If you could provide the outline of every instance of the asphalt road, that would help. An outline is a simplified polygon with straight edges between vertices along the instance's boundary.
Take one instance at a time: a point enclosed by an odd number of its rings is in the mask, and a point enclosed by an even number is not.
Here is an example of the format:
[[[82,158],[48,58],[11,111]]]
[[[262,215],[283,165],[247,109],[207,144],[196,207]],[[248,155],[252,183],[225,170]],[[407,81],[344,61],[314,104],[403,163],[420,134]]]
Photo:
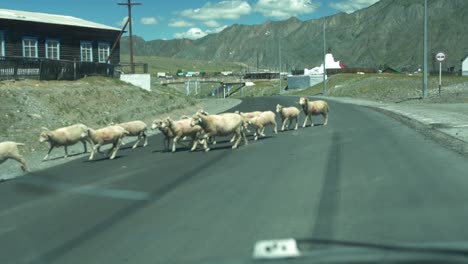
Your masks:
[[[151,137],[146,148],[120,150],[115,160],[98,159],[92,162],[87,162],[87,156],[68,163],[0,184],[0,263],[88,263],[193,263],[199,260],[248,258],[252,253],[254,242],[262,239],[285,238],[327,238],[341,240],[393,244],[409,242],[424,242],[467,241],[468,161],[387,116],[363,107],[331,102],[330,125],[302,128],[273,135],[270,128],[265,129],[268,137],[232,150],[227,140],[214,146],[210,152],[189,153],[183,146],[177,153],[162,153],[162,139],[160,135]],[[271,97],[256,99],[247,99],[233,110],[274,110],[276,103],[291,105],[295,97]],[[321,124],[321,116],[314,121]]]

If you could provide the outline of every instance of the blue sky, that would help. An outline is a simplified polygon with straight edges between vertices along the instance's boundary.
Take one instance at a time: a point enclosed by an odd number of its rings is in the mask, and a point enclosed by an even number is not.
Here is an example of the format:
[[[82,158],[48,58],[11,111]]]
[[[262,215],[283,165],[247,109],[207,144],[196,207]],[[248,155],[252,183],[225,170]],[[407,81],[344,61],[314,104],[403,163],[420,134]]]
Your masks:
[[[233,24],[244,24],[248,25],[261,24],[268,20],[284,20],[294,16],[302,21],[332,15],[339,12],[345,12],[350,13],[373,4],[380,0],[242,0],[174,0],[170,1],[162,0],[132,0],[132,2],[143,4],[132,7],[133,33],[142,37],[146,40],[184,38],[196,39],[211,33],[215,33]],[[0,4],[0,8],[74,16],[80,18],[103,24],[120,28],[127,15],[127,6],[118,6],[117,2],[126,2],[127,0],[6,0]]]

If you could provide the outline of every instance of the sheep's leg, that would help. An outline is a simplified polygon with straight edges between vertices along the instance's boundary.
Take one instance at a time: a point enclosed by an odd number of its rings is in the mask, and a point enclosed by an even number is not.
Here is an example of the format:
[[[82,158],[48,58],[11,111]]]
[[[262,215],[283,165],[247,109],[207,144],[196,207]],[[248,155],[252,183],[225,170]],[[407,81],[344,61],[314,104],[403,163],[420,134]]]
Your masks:
[[[230,143],[234,142],[236,138],[236,134],[235,133],[231,139],[230,138]]]
[[[173,138],[172,147],[172,152],[175,152],[176,150],[176,145],[180,137],[178,136],[177,136]]]
[[[195,151],[198,145],[198,140],[197,135],[193,135],[192,138],[192,147],[190,151]]]
[[[294,130],[297,130],[298,128],[299,123],[299,119],[297,116],[295,119],[295,126]]]
[[[265,136],[264,132],[265,130],[265,126],[262,126],[261,131],[260,129],[260,134],[261,136]]]
[[[277,134],[278,133],[277,130],[277,125],[276,121],[274,122],[273,123],[273,127],[274,125],[273,130],[274,128],[274,133]]]
[[[244,131],[241,131],[241,135],[244,141],[244,144],[247,145],[248,145],[248,140],[247,139]]]
[[[115,158],[116,154],[120,147],[121,146],[122,138],[119,138],[118,142],[115,144],[114,145],[113,149],[112,147],[113,151],[113,152],[110,158],[111,160]]]
[[[302,128],[303,126],[303,128],[307,126],[306,125],[308,120],[309,117],[310,119],[310,115],[306,115],[304,121]]]
[[[255,141],[258,140],[259,135],[261,135],[261,131],[262,127],[261,126],[257,126],[256,128],[256,132],[254,138]]]
[[[143,147],[146,147],[148,144],[148,139],[146,133],[143,133],[144,141]]]
[[[239,134],[241,134],[240,129],[236,131],[236,136],[237,134],[235,143],[232,147],[232,149],[236,149],[237,148],[239,143],[241,139],[241,135]]]
[[[101,145],[99,144],[95,144],[93,148],[90,155],[89,160],[92,160],[94,157],[95,152],[98,151],[99,153],[98,149],[99,149]]]
[[[87,148],[86,141],[84,140],[80,141],[82,142],[84,148],[84,152],[82,153],[87,153]]]
[[[140,135],[138,135],[137,141],[135,143],[132,147],[132,149],[135,149],[142,139],[141,133]]]
[[[328,115],[329,114],[326,113],[322,114],[322,115],[324,119],[324,121],[323,125],[326,126],[328,122]]]
[[[285,129],[286,122],[288,121],[288,118],[285,118],[283,121],[281,130],[284,131]]]
[[[211,135],[209,134],[205,134],[203,142],[204,151],[207,152],[211,149],[208,146],[208,139],[209,139]]]
[[[312,128],[314,125],[314,124],[312,120],[312,115],[309,115],[308,118],[310,121]]]
[[[50,147],[48,151],[48,152],[43,159],[44,160],[46,160],[54,147],[53,145],[50,145]]]
[[[27,167],[26,160],[20,155],[12,155],[11,158],[15,160],[21,164],[21,168],[23,172],[25,172],[29,171]]]
[[[64,146],[65,154],[64,158],[67,158],[68,157],[68,153],[67,146]]]

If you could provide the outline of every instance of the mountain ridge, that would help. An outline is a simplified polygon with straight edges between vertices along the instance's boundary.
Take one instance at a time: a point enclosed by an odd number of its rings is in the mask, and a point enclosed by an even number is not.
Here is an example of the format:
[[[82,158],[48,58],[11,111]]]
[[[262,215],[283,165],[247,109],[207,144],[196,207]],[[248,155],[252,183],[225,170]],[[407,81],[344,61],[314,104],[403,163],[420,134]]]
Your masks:
[[[387,66],[406,68],[410,70],[421,68],[423,59],[423,20],[424,14],[423,1],[391,0],[382,0],[372,5],[349,14],[343,12],[330,16],[302,21],[295,17],[280,21],[269,20],[257,25],[234,24],[218,33],[210,34],[197,40],[181,39],[145,41],[137,36],[134,37],[134,51],[136,55],[173,57],[191,59],[242,62],[253,68],[261,68],[278,69],[279,44],[281,48],[282,70],[308,68],[320,65],[323,59],[323,23],[326,28],[326,50],[330,49],[336,60],[342,61],[349,67],[370,67],[375,68]],[[461,66],[461,59],[468,54],[468,15],[468,0],[428,0],[428,67],[430,71],[438,69],[438,63],[434,57],[437,52],[444,51],[448,56],[442,65],[444,69],[451,67],[457,72]],[[127,37],[121,39],[121,53],[127,53],[129,41]]]

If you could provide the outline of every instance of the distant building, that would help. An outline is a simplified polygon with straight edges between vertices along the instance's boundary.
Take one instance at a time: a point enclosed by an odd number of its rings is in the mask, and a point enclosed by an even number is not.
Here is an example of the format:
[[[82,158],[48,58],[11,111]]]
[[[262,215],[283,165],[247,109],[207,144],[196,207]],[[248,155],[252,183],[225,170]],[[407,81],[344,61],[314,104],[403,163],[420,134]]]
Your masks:
[[[75,60],[81,62],[91,62],[104,63],[109,55],[112,47],[119,35],[120,29],[69,16],[4,9],[0,9],[0,57],[9,57],[42,58],[53,60]],[[110,63],[115,64],[120,64],[120,47],[118,42],[110,58]]]
[[[462,60],[462,76],[468,76],[468,55],[466,55]]]
[[[342,62],[338,61],[336,61],[331,53],[327,53],[325,56],[325,67],[327,70],[330,69],[340,69],[345,67],[345,66]],[[323,63],[318,67],[315,67],[311,69],[304,69],[304,75],[323,74],[324,70],[322,69],[324,68]]]

